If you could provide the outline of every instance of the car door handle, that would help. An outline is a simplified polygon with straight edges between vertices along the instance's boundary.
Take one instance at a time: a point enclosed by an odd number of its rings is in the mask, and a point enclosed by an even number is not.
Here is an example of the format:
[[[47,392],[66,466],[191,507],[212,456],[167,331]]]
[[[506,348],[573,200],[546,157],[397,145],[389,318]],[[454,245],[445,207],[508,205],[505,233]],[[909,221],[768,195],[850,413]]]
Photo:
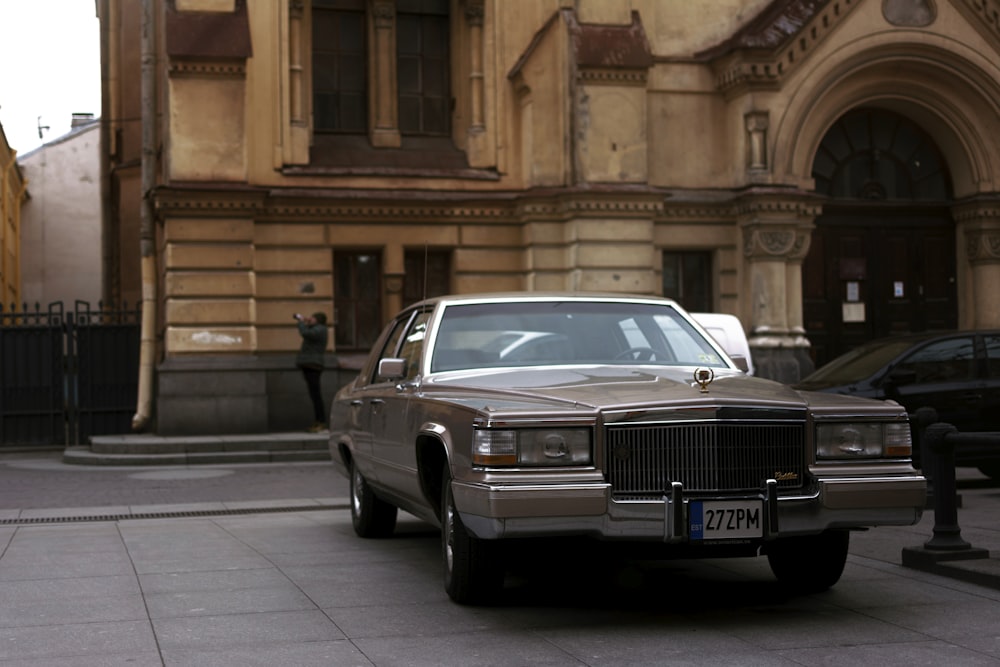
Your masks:
[[[379,398],[375,398],[370,401],[373,406],[381,405],[385,403],[384,399]]]
[[[973,401],[977,401],[982,400],[983,396],[981,393],[967,393],[963,395],[963,400]]]
[[[351,407],[359,407],[363,405],[363,401],[359,399],[355,399],[350,402]]]

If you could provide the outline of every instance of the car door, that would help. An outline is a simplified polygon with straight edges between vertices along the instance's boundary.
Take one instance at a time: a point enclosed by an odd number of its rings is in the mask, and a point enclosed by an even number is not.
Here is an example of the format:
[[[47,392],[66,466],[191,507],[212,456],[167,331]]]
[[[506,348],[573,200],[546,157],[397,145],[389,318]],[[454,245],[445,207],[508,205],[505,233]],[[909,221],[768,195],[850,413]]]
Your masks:
[[[976,359],[975,336],[968,334],[935,340],[915,349],[894,366],[889,375],[897,378],[905,378],[886,387],[886,397],[896,400],[912,413],[921,407],[928,406],[934,408],[938,414],[939,421],[951,424],[961,431],[981,430],[981,405],[983,398],[983,382]]]
[[[363,382],[359,382],[358,390],[352,395],[350,403],[352,437],[355,463],[369,482],[379,483],[380,468],[376,461],[374,443],[376,432],[382,429],[381,423],[384,418],[386,399],[395,392],[395,381],[381,378],[378,374],[379,362],[383,359],[394,358],[399,346],[400,340],[413,313],[409,313],[405,316],[398,318],[392,323],[388,335],[380,337],[382,344],[377,355],[373,354],[372,359],[362,371]]]
[[[378,396],[379,403],[372,412],[373,454],[377,462],[379,483],[394,493],[418,502],[422,497],[416,468],[415,445],[415,432],[420,425],[411,413],[412,398],[418,389],[427,327],[432,310],[416,312],[404,331],[395,354],[406,361],[404,377],[395,379]]]
[[[983,431],[1000,432],[1000,333],[989,333],[982,336],[984,345],[986,376],[984,383],[983,400],[981,411]]]

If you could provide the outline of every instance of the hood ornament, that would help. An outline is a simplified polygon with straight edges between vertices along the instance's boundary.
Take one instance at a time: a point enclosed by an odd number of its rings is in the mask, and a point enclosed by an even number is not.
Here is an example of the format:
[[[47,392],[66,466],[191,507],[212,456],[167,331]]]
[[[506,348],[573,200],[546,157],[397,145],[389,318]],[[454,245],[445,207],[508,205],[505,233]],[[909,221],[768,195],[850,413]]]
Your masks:
[[[709,368],[697,368],[694,372],[694,380],[699,385],[701,393],[708,393],[708,387],[714,380],[714,371]]]

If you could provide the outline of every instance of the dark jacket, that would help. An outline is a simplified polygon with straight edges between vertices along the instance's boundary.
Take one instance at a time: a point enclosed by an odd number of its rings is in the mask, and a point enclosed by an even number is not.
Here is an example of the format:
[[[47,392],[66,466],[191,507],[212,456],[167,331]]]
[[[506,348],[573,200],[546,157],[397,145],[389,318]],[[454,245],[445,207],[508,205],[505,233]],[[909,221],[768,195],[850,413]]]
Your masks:
[[[311,326],[306,322],[299,320],[298,325],[299,332],[302,338],[302,343],[296,359],[296,365],[301,368],[309,368],[320,369],[324,368],[324,358],[328,340],[328,333],[326,325],[317,323]]]

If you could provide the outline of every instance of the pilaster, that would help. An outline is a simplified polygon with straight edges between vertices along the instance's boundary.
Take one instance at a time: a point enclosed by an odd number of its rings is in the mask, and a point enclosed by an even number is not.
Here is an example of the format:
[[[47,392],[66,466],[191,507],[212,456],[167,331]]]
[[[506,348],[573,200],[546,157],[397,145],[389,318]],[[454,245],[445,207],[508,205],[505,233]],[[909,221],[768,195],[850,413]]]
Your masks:
[[[398,121],[396,51],[396,23],[395,2],[388,0],[371,0],[371,23],[372,47],[369,51],[369,64],[373,75],[370,88],[371,140],[373,147],[396,148],[402,145]]]
[[[801,264],[808,251],[813,223],[821,208],[815,198],[801,192],[769,190],[749,193],[738,205],[737,217],[743,238],[743,256],[748,265],[746,293],[752,301],[750,332],[750,341],[759,375],[786,382],[795,382],[812,369],[802,315]]]
[[[964,237],[966,256],[969,266],[970,286],[969,284],[971,328],[1000,328],[1000,195],[994,195],[958,204],[954,209],[955,218],[958,228],[960,242]]]
[[[468,107],[469,123],[466,129],[467,153],[471,164],[476,165],[483,164],[484,159],[488,159],[486,127],[486,83],[485,60],[486,54],[484,28],[485,22],[485,0],[465,0],[463,15],[465,19],[467,38],[464,42],[467,50],[468,70]]]

